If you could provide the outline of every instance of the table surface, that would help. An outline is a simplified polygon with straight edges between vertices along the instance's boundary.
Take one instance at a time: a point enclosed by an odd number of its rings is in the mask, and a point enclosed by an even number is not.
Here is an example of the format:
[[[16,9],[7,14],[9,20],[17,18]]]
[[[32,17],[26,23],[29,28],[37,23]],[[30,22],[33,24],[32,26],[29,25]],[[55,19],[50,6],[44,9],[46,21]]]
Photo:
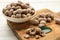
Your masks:
[[[8,4],[12,2],[15,2],[19,0],[0,0],[0,40],[18,40],[15,36],[14,34],[8,26],[6,20],[7,19],[3,16],[2,12],[2,9]],[[21,1],[28,2],[32,5],[30,6],[32,6],[36,9],[34,10],[38,10],[42,9],[47,8],[53,11],[54,12],[59,12],[60,10],[60,0],[47,0],[49,1],[43,0],[24,0],[26,1],[23,0]]]

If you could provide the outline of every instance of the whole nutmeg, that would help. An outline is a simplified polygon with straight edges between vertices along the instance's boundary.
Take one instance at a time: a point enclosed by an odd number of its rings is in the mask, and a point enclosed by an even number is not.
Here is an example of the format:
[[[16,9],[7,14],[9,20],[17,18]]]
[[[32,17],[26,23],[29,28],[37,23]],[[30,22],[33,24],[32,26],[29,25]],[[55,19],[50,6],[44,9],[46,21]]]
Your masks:
[[[35,28],[31,28],[30,33],[31,36],[33,36],[37,33],[36,32]]]
[[[41,19],[40,24],[46,24],[46,21],[42,20]]]
[[[47,25],[44,24],[39,24],[39,28]]]
[[[21,9],[21,6],[16,6],[15,9]]]
[[[29,13],[28,12],[27,17],[30,17],[32,15]]]
[[[32,24],[38,25],[39,23],[39,21],[35,19],[31,19],[30,22]]]
[[[9,10],[9,15],[7,16],[12,17],[10,16],[14,13],[10,11]]]
[[[10,8],[10,12],[13,12],[15,10],[11,9]]]
[[[10,5],[12,6],[16,6],[16,3],[11,3]]]
[[[27,16],[28,15],[22,14],[22,18],[26,18]]]
[[[35,38],[38,39],[41,37],[38,35],[36,35]]]
[[[12,6],[8,5],[5,7],[9,10],[12,8],[10,7]]]
[[[22,4],[24,2],[18,1],[19,4]]]
[[[11,15],[12,19],[13,18],[17,17],[15,15]]]
[[[22,9],[17,9],[17,11],[16,9],[17,13],[21,14],[22,13]]]
[[[13,15],[16,15],[17,13],[17,11],[13,11]]]
[[[16,14],[16,18],[21,18],[21,14]]]
[[[35,10],[32,10],[31,12],[32,16],[35,12]]]
[[[41,34],[41,29],[40,28],[36,28],[36,34],[39,35]]]
[[[23,38],[29,39],[30,37],[31,36],[27,34],[23,36],[25,37]]]
[[[21,14],[27,14],[28,13],[27,9],[23,9]]]
[[[30,7],[25,4],[21,4],[22,9],[28,9],[26,8]]]
[[[36,10],[32,7],[30,7],[31,10]]]
[[[16,4],[18,5],[16,6],[19,6],[24,3],[20,1],[19,0]]]
[[[27,8],[28,13],[31,13],[31,9],[29,8]]]
[[[7,9],[4,14],[7,16],[9,16],[9,11]]]
[[[27,29],[26,32],[26,34],[29,34],[31,29]]]
[[[3,13],[6,13],[4,12],[8,9],[7,8],[3,8]]]
[[[15,7],[15,6],[10,7],[15,10],[16,10]]]
[[[31,4],[28,3],[24,3],[29,6]]]
[[[46,22],[51,22],[52,21],[51,18],[47,18]]]

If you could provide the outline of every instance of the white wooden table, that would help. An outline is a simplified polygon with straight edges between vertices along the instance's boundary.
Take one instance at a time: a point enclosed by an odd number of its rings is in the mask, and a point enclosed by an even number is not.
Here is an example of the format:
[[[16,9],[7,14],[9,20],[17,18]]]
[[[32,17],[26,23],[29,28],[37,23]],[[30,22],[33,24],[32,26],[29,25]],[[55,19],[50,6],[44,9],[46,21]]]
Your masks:
[[[8,4],[12,2],[16,2],[18,0],[0,0],[0,40],[18,40],[15,36],[11,30],[8,26],[6,22],[6,18],[4,17],[2,13],[2,9]],[[42,9],[47,8],[55,12],[59,12],[60,10],[60,0],[46,0],[48,1],[44,0],[23,0],[21,1],[28,2],[32,5],[30,6],[32,6],[36,9],[34,10],[38,10]]]

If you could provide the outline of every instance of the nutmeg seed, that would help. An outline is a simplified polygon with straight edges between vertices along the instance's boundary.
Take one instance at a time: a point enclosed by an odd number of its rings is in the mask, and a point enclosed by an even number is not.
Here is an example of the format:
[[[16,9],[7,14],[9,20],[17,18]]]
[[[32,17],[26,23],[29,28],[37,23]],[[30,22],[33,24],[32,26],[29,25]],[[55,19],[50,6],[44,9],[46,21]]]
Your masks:
[[[41,22],[40,20],[40,24],[46,24],[46,21],[42,20]]]
[[[39,24],[39,27],[47,26],[45,24]]]
[[[36,35],[35,38],[38,39],[41,37],[38,35]]]
[[[29,39],[31,37],[27,34],[23,36],[25,37],[23,38]]]
[[[52,21],[51,18],[46,18],[48,19],[45,21],[50,22]]]
[[[34,19],[32,19],[31,18],[30,23],[37,25],[39,24],[39,21]]]

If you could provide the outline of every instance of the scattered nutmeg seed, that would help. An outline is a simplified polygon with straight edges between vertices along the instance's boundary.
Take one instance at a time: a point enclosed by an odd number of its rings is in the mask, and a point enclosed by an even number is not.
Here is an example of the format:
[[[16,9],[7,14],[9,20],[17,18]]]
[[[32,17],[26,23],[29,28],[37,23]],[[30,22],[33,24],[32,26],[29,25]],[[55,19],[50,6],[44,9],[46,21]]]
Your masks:
[[[30,35],[33,36],[36,34],[35,28],[32,28],[30,31]]]
[[[39,21],[44,20],[43,18],[40,18],[38,19]]]
[[[31,23],[36,25],[40,23],[39,22],[38,20],[31,19],[33,20],[30,20]]]
[[[43,33],[39,35],[42,37],[44,37],[46,35]]]
[[[44,18],[44,15],[42,14],[39,15],[40,18]]]
[[[40,28],[36,28],[36,34],[39,35],[41,34],[41,29]]]
[[[38,35],[36,35],[35,38],[38,39],[41,37]]]
[[[40,20],[40,24],[46,24],[46,21],[42,20],[41,22]]]
[[[51,18],[47,18],[46,22],[51,22],[52,21]]]
[[[44,24],[39,24],[39,28],[47,25]]]
[[[25,37],[23,38],[29,39],[31,37],[27,34],[23,36]]]
[[[60,19],[55,19],[55,23],[57,24],[60,24]]]
[[[26,34],[29,34],[31,29],[27,29],[26,32]]]
[[[39,36],[44,37],[45,36],[44,31],[43,31],[39,28],[30,28],[26,30],[27,34],[26,32],[27,36],[26,34],[25,38],[30,38],[30,37],[34,38],[34,36],[37,40],[38,39],[41,37]],[[38,34],[37,35],[37,33],[38,33]]]

